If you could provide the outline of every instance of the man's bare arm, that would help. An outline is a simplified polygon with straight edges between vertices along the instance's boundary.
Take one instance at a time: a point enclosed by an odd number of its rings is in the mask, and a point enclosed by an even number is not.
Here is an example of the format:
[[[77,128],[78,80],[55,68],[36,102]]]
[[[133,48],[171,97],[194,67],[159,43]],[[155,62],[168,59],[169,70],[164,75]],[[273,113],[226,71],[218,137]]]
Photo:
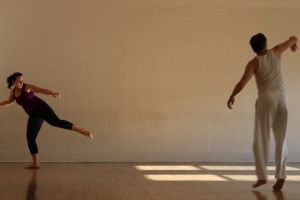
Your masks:
[[[285,51],[290,48],[294,53],[298,48],[297,47],[297,37],[293,36],[291,36],[288,40],[280,44],[276,45],[273,49],[273,50],[277,55],[280,59],[281,58],[281,54]]]
[[[229,109],[232,109],[232,105],[233,105],[235,100],[235,96],[240,92],[242,91],[242,90],[249,81],[253,75],[256,71],[258,66],[258,60],[255,58],[249,62],[246,67],[243,75],[241,79],[236,85],[233,90],[232,93],[229,98],[227,102],[227,105]]]

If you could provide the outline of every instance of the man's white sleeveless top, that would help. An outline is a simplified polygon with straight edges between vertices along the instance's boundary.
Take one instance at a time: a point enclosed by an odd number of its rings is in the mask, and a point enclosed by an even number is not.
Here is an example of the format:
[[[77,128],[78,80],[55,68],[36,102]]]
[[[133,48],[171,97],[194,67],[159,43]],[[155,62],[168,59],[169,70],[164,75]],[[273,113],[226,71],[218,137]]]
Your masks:
[[[284,90],[284,83],[281,71],[281,64],[280,60],[276,54],[272,50],[268,50],[266,54],[262,56],[257,56],[258,62],[259,60],[259,65],[257,70],[255,74],[256,83],[257,87],[259,93],[264,91],[273,90]]]

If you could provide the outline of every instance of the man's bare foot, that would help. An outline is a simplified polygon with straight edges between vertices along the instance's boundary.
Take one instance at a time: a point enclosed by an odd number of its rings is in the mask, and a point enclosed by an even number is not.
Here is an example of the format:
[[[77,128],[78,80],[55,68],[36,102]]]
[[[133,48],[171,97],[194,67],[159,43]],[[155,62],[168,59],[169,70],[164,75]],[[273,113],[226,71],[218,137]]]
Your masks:
[[[256,188],[267,183],[267,181],[265,180],[259,180],[251,186],[253,187],[251,188]]]
[[[273,189],[276,190],[281,190],[284,184],[285,180],[286,179],[277,179],[276,183],[273,185]]]
[[[28,166],[23,167],[26,169],[40,169],[40,165],[38,164],[32,164]]]

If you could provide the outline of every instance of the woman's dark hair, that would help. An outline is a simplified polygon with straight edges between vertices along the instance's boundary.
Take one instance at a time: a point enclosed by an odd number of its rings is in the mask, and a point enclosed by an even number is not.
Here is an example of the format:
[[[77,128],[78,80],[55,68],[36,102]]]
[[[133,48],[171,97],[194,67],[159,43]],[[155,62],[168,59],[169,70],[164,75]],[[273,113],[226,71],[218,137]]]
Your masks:
[[[264,34],[260,33],[257,34],[251,37],[250,42],[250,44],[254,52],[257,53],[261,52],[264,48],[267,40]]]
[[[13,84],[16,80],[17,77],[22,76],[22,73],[18,72],[16,72],[14,73],[7,78],[7,82],[9,90],[11,88]]]

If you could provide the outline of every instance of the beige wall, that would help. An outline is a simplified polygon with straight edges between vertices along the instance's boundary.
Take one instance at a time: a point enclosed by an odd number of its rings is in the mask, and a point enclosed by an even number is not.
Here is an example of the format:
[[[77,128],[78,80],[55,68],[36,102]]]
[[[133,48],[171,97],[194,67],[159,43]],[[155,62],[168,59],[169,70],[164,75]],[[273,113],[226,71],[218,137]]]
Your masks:
[[[50,0],[46,1],[30,0],[0,0],[0,98],[5,101],[10,91],[6,88],[6,77],[17,70],[23,72],[26,82],[61,92],[62,99],[55,99],[49,96],[40,96],[50,104],[61,118],[67,119],[93,131],[95,139],[91,141],[77,134],[44,124],[38,138],[38,142],[42,161],[215,161],[253,161],[252,150],[252,140],[254,109],[256,94],[255,83],[252,79],[243,92],[238,95],[234,109],[230,111],[226,107],[227,99],[243,72],[245,64],[254,56],[248,44],[249,38],[257,32],[264,32],[269,40],[268,45],[272,46],[287,39],[292,33],[300,37],[300,27],[298,23],[300,16],[300,1],[283,1],[197,0]],[[1,123],[0,140],[0,161],[30,161],[25,138],[27,117],[20,106],[15,103],[12,107],[1,109],[0,114]],[[290,156],[289,161],[300,161],[299,146],[299,90],[299,51],[295,54],[288,51],[283,58],[283,71],[289,96],[289,114],[288,139]]]

